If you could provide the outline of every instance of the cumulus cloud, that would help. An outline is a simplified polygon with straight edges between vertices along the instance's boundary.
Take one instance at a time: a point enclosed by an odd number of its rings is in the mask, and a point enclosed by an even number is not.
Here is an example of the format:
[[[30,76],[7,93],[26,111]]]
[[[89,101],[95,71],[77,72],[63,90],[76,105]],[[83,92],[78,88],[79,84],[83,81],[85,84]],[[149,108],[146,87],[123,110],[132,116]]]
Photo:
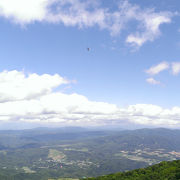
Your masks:
[[[79,0],[21,0],[0,0],[0,15],[16,23],[23,24],[23,25],[37,21],[38,22],[62,23],[66,26],[77,26],[81,28],[88,27],[99,26],[100,29],[105,29],[110,31],[111,35],[118,35],[124,29],[125,29],[132,20],[133,20],[139,23],[136,34],[129,34],[126,40],[127,43],[133,45],[140,47],[147,41],[152,41],[156,38],[161,34],[160,29],[160,25],[163,24],[170,23],[173,15],[171,12],[157,12],[153,9],[143,9],[136,5],[129,3],[127,0],[118,2],[118,9],[113,11],[106,7],[102,7],[101,4],[96,1],[89,0],[85,1]]]
[[[132,105],[127,108],[127,112],[132,113],[132,116],[128,116],[131,122],[132,121],[141,124],[148,125],[153,124],[151,125],[160,126],[179,127],[180,118],[180,107],[174,107],[170,109],[163,109],[162,107],[154,105],[148,104],[135,104],[137,105]]]
[[[53,89],[69,82],[57,74],[53,75],[43,74],[44,75],[32,74],[27,75],[23,72],[15,71],[5,71],[0,73],[0,99],[1,97],[0,106],[0,122],[15,122],[40,123],[42,124],[47,123],[51,124],[56,123],[60,125],[79,125],[83,126],[100,125],[117,124],[126,123],[146,125],[163,126],[176,127],[180,126],[180,107],[174,107],[171,109],[164,109],[156,105],[144,104],[129,105],[127,108],[118,107],[117,105],[104,102],[91,101],[86,97],[77,93],[69,94],[63,93]]]
[[[4,71],[0,73],[0,102],[15,101],[19,100],[32,99],[35,97],[40,96],[47,94],[51,92],[53,88],[57,87],[62,84],[66,84],[69,82],[57,74],[56,74],[52,76],[47,74],[40,75],[34,74],[36,73],[32,74],[25,75],[24,72],[20,72],[15,70],[13,71]]]
[[[163,71],[168,69],[169,68],[169,64],[166,62],[162,62],[160,63],[157,65],[156,65],[145,71],[146,73],[152,75],[156,75]]]
[[[9,0],[0,0],[0,15],[6,17],[4,18],[12,19],[14,22],[22,24],[27,23],[29,23],[35,21],[42,21],[45,17],[47,14],[47,10],[48,0]]]
[[[147,81],[145,82],[149,82],[147,83],[155,85],[160,84],[160,81],[158,81],[153,78],[149,78],[145,80]]]
[[[180,62],[173,62],[172,65],[172,71],[173,75],[178,75],[180,72]]]

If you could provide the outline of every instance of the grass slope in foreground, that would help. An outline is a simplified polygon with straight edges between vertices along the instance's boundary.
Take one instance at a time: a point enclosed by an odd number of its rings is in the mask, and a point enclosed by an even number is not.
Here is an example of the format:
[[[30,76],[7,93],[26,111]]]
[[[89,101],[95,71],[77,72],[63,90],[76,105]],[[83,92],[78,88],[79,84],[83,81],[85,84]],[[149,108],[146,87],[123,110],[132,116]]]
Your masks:
[[[180,180],[180,160],[175,160],[177,161],[167,162],[165,161],[160,163],[146,168],[142,168],[126,172],[122,173],[118,173],[102,176],[94,178],[88,178],[85,180]]]

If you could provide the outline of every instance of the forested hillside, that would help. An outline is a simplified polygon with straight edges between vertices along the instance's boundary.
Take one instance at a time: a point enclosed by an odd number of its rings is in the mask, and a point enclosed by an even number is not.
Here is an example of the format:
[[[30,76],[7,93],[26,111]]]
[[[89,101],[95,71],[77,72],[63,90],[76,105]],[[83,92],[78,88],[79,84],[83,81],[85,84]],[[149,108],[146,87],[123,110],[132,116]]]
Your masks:
[[[179,180],[180,178],[180,160],[176,160],[178,161],[166,162],[162,162],[158,164],[146,168],[142,168],[126,172],[122,173],[117,173],[103,176],[95,178],[89,178],[85,180]]]
[[[180,160],[176,160],[176,161],[169,162],[165,161],[160,163],[146,168],[142,168],[126,172],[121,172],[113,174],[101,176],[99,177],[85,178],[87,179],[83,178],[80,180],[180,180]],[[19,173],[15,175],[3,176],[5,175],[0,175],[0,180],[72,180],[74,179],[69,178],[61,178],[49,179],[48,171],[45,171],[41,174],[35,174]],[[75,179],[74,180],[78,180],[79,179]]]

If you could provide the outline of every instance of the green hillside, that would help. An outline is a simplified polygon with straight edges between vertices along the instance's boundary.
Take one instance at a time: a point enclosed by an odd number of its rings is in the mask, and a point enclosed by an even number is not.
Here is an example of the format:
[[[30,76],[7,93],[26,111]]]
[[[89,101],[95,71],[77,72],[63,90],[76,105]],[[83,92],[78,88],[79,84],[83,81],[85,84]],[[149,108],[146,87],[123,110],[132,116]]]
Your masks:
[[[118,173],[102,176],[94,178],[89,178],[86,180],[180,180],[180,160],[175,160],[177,161],[167,162],[165,161],[160,163],[146,168],[142,168],[126,172],[122,173]]]
[[[125,172],[140,168],[145,168],[152,165],[157,164],[163,161],[169,161],[180,160],[180,130],[172,130],[160,128],[156,129],[142,129],[134,130],[112,131],[106,131],[77,128],[72,128],[67,128],[52,129],[48,128],[41,128],[28,130],[12,131],[0,131],[0,180],[43,180],[63,178],[72,178],[77,179],[85,177],[95,177],[120,172]]]

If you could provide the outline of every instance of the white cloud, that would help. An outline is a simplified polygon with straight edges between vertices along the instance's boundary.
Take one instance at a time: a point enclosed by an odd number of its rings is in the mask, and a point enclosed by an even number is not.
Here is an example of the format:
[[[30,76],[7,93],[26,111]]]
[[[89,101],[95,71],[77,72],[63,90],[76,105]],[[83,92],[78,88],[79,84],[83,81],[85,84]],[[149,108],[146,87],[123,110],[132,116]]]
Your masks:
[[[14,71],[4,71],[0,73],[0,102],[13,101],[29,99],[33,99],[34,97],[38,97],[47,94],[51,92],[53,88],[57,87],[62,84],[66,84],[69,82],[57,74],[53,75],[44,74],[40,76],[41,75],[33,74],[25,75],[24,72]]]
[[[161,72],[168,69],[169,68],[169,64],[166,62],[163,62],[159,63],[160,64],[154,66],[147,70],[145,72],[151,75],[155,75],[160,73]]]
[[[162,107],[154,105],[148,104],[135,104],[137,105],[132,105],[127,108],[127,112],[130,113],[131,111],[132,116],[128,116],[129,120],[133,122],[146,125],[151,125],[151,124],[156,126],[175,127],[179,127],[180,123],[180,107],[174,107],[171,109],[163,109]]]
[[[152,67],[147,70],[145,70],[146,73],[150,75],[156,75],[165,70],[170,69],[173,75],[178,75],[180,72],[180,62],[174,62],[170,64],[166,62],[162,62],[157,65]],[[149,77],[151,78],[147,78],[146,81],[147,82],[150,84],[157,85],[157,84],[161,84],[161,82],[154,79],[155,78]]]
[[[124,1],[120,1],[118,9],[113,11],[106,7],[102,7],[101,4],[96,1],[89,0],[85,1],[79,0],[0,0],[0,15],[15,22],[23,25],[37,21],[40,22],[58,23],[62,23],[66,26],[77,26],[81,28],[86,27],[99,26],[100,29],[105,29],[110,31],[111,35],[118,35],[121,31],[127,27],[129,23],[133,20],[138,22],[138,27],[135,34],[131,34],[127,36],[126,42],[132,45],[135,45],[139,47],[147,41],[152,41],[160,35],[160,24],[171,23],[171,18],[173,14],[169,12],[156,12],[152,9],[141,9],[138,5],[134,5],[130,3],[126,0]]]
[[[94,125],[98,125],[119,124],[124,123],[128,124],[130,123],[151,126],[159,126],[180,127],[180,107],[174,107],[171,109],[164,109],[158,106],[149,104],[141,104],[131,105],[125,108],[122,108],[115,105],[103,102],[97,102],[88,100],[86,97],[75,93],[71,94],[66,94],[58,91],[54,92],[54,88],[68,82],[58,75],[50,75],[46,74],[44,75],[32,74],[26,75],[22,72],[16,71],[5,71],[0,73],[0,83],[3,88],[0,88],[1,99],[0,104],[0,122],[20,122],[43,123],[41,124],[47,123],[51,124],[56,123],[63,125],[80,125],[85,126]]]
[[[145,80],[147,81],[145,82],[148,82],[149,84],[158,85],[156,84],[161,84],[160,81],[158,81],[153,78],[149,78]]]
[[[25,23],[29,23],[35,21],[40,21],[44,19],[46,15],[47,11],[48,0],[0,0],[0,15],[5,17],[6,18],[11,19],[16,22],[21,24]]]
[[[173,75],[178,75],[180,72],[180,62],[173,62],[172,65],[172,71]]]
[[[144,12],[138,12],[136,16],[136,17],[141,23],[141,28],[144,30],[141,32],[136,32],[135,34],[131,34],[127,37],[126,42],[136,46],[139,47],[143,45],[144,43],[148,41],[152,41],[156,38],[161,34],[160,30],[160,26],[161,24],[170,23],[171,21],[172,14],[168,12],[164,12],[156,13],[152,10],[148,10]]]

